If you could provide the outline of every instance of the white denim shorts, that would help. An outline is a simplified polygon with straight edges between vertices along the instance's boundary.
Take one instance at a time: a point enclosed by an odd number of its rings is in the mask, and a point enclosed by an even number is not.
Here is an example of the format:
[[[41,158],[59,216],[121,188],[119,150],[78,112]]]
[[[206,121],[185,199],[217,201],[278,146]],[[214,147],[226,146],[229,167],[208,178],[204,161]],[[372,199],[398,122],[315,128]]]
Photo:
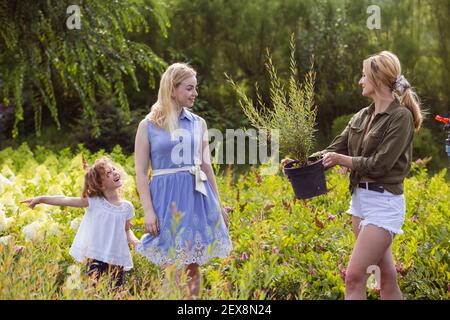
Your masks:
[[[386,190],[382,193],[362,188],[355,188],[351,200],[350,207],[347,212],[362,219],[359,227],[362,231],[366,225],[371,224],[389,231],[392,237],[395,234],[403,234],[403,230],[401,228],[404,222],[406,210],[406,206],[404,194],[396,195]]]

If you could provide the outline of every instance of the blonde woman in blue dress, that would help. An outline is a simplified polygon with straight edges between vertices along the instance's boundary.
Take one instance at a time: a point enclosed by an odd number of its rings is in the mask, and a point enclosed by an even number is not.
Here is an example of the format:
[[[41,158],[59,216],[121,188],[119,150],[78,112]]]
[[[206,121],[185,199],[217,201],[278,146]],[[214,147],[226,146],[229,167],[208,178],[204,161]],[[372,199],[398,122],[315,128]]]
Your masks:
[[[187,64],[175,63],[168,67],[161,79],[157,102],[152,106],[151,111],[139,124],[135,142],[135,165],[137,189],[144,208],[145,234],[142,238],[141,244],[137,250],[146,256],[151,262],[166,267],[173,264],[185,268],[188,278],[189,297],[199,296],[200,280],[199,265],[205,264],[213,257],[227,257],[232,247],[227,227],[227,217],[221,208],[219,195],[211,162],[206,122],[200,117],[189,111],[198,95],[197,86],[196,71]],[[151,180],[148,179],[148,170],[151,165]],[[181,213],[181,219],[177,221],[177,213]]]

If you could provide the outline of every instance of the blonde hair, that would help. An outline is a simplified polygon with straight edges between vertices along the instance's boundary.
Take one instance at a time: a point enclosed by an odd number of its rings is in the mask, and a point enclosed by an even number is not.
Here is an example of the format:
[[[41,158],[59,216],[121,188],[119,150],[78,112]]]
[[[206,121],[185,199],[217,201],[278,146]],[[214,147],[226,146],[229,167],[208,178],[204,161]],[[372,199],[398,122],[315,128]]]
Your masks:
[[[397,56],[391,52],[387,51],[383,51],[371,56],[364,60],[363,65],[364,74],[366,75],[376,88],[379,88],[381,84],[383,84],[390,88],[393,93],[399,100],[402,105],[409,109],[413,116],[414,125],[416,129],[419,129],[423,120],[423,115],[419,98],[413,89],[402,75],[400,62]]]
[[[177,109],[178,107],[172,97],[173,92],[182,82],[188,78],[196,75],[196,71],[190,66],[184,63],[174,63],[168,67],[168,68],[163,74],[160,83],[157,102],[152,106],[151,111],[147,116],[147,118],[159,127],[171,132],[177,129],[178,125],[178,116]]]
[[[104,156],[96,160],[93,166],[88,167],[87,162],[82,154],[83,167],[86,172],[85,174],[84,187],[82,194],[83,198],[89,197],[93,197],[98,196],[105,197],[104,192],[103,194],[102,176],[106,175],[107,167],[109,165],[114,166],[112,161],[108,156]]]

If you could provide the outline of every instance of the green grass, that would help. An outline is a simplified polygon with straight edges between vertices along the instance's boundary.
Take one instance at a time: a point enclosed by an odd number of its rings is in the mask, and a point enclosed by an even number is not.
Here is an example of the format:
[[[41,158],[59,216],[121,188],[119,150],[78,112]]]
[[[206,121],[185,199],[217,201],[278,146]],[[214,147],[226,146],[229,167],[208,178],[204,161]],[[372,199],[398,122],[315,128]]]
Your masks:
[[[349,205],[348,178],[334,170],[327,173],[329,194],[306,201],[295,200],[290,184],[283,175],[262,176],[256,168],[234,180],[231,172],[217,176],[222,201],[234,209],[230,216],[230,233],[234,247],[232,253],[226,259],[215,259],[201,268],[202,278],[201,299],[344,299],[344,273],[354,242],[349,215],[345,213]],[[164,281],[164,271],[133,252],[134,268],[127,274],[125,291],[109,291],[106,278],[95,289],[83,272],[83,265],[75,262],[68,252],[76,230],[76,224],[84,213],[83,209],[39,205],[34,211],[18,203],[25,198],[41,194],[63,194],[74,197],[81,193],[83,178],[81,155],[66,149],[56,153],[41,147],[33,152],[25,144],[17,149],[0,150],[0,173],[14,183],[10,185],[0,182],[0,240],[7,244],[0,244],[0,299],[180,299],[184,297],[186,288],[175,284],[174,270],[168,269],[168,281]],[[445,170],[431,177],[424,168],[414,164],[412,174],[405,182],[407,209],[403,235],[396,237],[393,247],[394,258],[399,274],[399,283],[406,299],[449,299],[450,271],[449,183],[445,179]],[[133,157],[124,156],[118,147],[110,155],[127,172],[122,194],[135,205],[136,213],[134,230],[139,237],[143,231],[143,211],[135,190],[133,174]],[[104,153],[91,154],[83,149],[89,162]],[[379,298],[375,290],[368,289],[369,298]]]

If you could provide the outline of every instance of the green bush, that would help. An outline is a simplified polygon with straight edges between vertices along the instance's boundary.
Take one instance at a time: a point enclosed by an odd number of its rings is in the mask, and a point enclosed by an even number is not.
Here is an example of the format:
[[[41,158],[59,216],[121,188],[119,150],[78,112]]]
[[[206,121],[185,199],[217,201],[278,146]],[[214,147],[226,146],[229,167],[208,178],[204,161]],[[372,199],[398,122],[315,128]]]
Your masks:
[[[343,299],[345,270],[354,244],[354,237],[351,230],[351,216],[345,213],[349,205],[348,178],[340,174],[337,168],[327,172],[328,194],[305,201],[296,200],[287,179],[281,175],[261,175],[258,168],[242,175],[234,182],[231,172],[217,177],[222,200],[234,210],[230,214],[230,233],[234,249],[227,258],[213,260],[201,269],[203,279],[200,299]],[[105,152],[92,154],[80,146],[75,154],[66,149],[58,153],[42,148],[32,150],[24,145],[17,149],[0,150],[0,174],[14,183],[10,185],[0,178],[0,283],[0,299],[180,299],[183,293],[173,286],[164,284],[162,270],[133,252],[134,267],[126,277],[126,285],[135,289],[134,297],[128,291],[116,293],[100,288],[98,292],[89,287],[87,279],[81,272],[79,289],[68,289],[67,284],[75,268],[81,271],[83,266],[74,262],[68,252],[76,230],[74,226],[84,213],[84,209],[63,207],[39,206],[31,211],[19,201],[38,194],[56,194],[77,195],[81,192],[83,173],[80,152],[91,162]],[[414,163],[411,175],[405,182],[405,194],[407,205],[406,219],[403,228],[405,235],[396,237],[393,246],[394,261],[399,274],[398,281],[406,299],[449,299],[450,269],[450,232],[449,219],[450,185],[445,179],[445,169],[432,177],[423,165]],[[132,156],[126,157],[117,146],[110,155],[125,172],[123,190],[124,197],[134,204],[136,211],[133,228],[139,237],[143,231],[143,210],[136,193],[133,175]],[[379,298],[377,291],[368,288],[368,298]],[[24,227],[34,223],[37,227],[34,234]],[[18,245],[25,246],[24,250],[17,250]]]
[[[333,138],[337,136],[342,133],[342,132],[348,124],[354,114],[346,114],[348,115],[343,115],[338,117],[334,119],[332,124],[331,135]]]

